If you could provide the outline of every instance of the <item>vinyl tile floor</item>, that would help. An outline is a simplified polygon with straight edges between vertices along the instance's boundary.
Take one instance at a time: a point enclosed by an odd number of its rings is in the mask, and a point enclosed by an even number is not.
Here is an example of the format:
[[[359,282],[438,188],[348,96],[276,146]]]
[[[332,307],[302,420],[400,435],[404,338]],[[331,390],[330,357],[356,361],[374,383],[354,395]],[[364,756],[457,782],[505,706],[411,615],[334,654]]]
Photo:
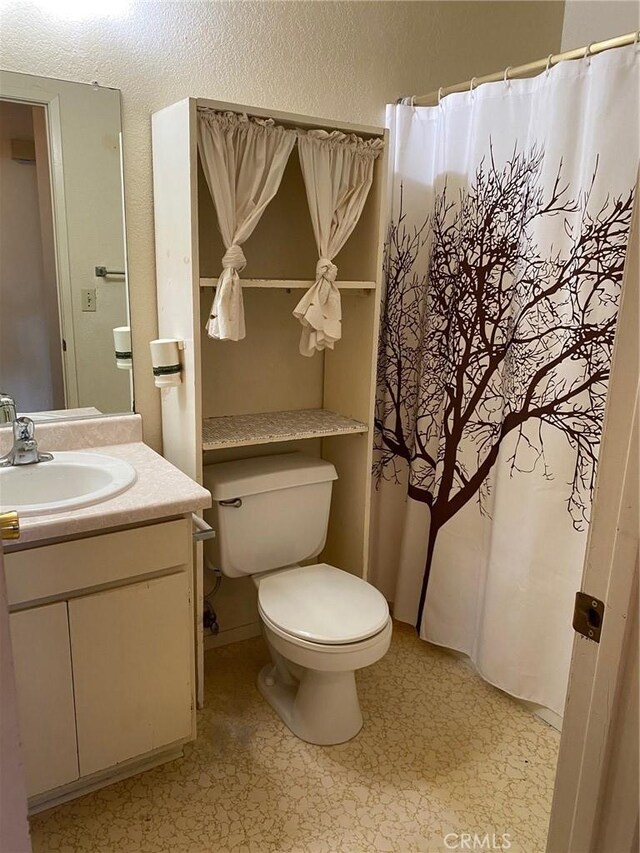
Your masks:
[[[476,849],[508,849],[513,853],[544,853],[560,734],[521,705],[483,681],[465,660],[420,641],[410,627],[396,623],[391,649],[381,661],[357,675],[365,724],[359,735],[348,743],[331,747],[310,746],[293,736],[256,690],[256,675],[269,656],[261,638],[214,649],[206,654],[206,707],[198,713],[198,737],[182,758],[33,817],[31,823],[34,853],[249,853],[439,853],[469,849],[477,833]]]

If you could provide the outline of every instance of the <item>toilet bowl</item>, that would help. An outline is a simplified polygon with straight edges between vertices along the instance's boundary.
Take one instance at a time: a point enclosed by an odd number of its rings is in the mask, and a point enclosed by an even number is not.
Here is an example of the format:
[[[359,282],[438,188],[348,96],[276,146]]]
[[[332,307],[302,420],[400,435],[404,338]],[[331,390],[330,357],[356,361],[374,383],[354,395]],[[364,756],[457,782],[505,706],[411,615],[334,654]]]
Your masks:
[[[363,722],[356,689],[355,671],[377,662],[388,650],[392,632],[387,602],[375,588],[355,576],[327,564],[289,568],[258,579],[258,606],[264,634],[273,662],[261,669],[257,687],[295,735],[308,742],[323,745],[337,744],[353,738],[361,729]]]
[[[272,660],[258,675],[258,689],[293,733],[309,743],[327,745],[345,742],[359,733],[363,723],[356,687],[355,671],[378,661],[389,648],[392,630],[387,602],[378,590],[357,576],[325,563],[303,564],[319,554],[326,542],[332,483],[338,476],[332,463],[296,452],[205,466],[204,483],[215,501],[208,517],[218,534],[208,545],[208,559],[228,577],[252,576],[258,589],[258,609],[264,635]]]

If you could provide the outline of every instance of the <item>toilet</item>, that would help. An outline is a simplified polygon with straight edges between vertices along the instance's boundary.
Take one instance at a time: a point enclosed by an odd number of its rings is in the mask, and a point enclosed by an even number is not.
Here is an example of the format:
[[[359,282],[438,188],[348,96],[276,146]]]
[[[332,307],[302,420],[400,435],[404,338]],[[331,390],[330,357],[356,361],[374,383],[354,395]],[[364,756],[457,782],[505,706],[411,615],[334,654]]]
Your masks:
[[[300,453],[289,453],[210,465],[204,468],[204,485],[212,494],[214,508],[204,515],[217,532],[216,538],[206,543],[208,560],[228,578],[252,576],[258,590],[258,608],[264,634],[273,660],[258,673],[258,689],[293,733],[309,743],[324,745],[338,744],[353,738],[363,725],[354,672],[379,660],[387,652],[391,639],[392,625],[386,600],[372,585],[346,571],[324,563],[306,564],[320,553],[326,541],[333,480],[338,476],[332,463]]]

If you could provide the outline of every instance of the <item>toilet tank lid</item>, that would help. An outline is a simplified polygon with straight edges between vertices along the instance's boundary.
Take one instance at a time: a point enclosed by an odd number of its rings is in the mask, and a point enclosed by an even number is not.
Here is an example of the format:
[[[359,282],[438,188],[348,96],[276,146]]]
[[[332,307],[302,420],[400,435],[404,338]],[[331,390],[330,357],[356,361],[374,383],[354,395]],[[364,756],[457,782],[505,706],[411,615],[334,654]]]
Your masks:
[[[335,480],[338,476],[335,468],[329,461],[295,452],[284,454],[258,457],[204,466],[204,486],[209,490],[216,501],[229,500],[271,491]]]

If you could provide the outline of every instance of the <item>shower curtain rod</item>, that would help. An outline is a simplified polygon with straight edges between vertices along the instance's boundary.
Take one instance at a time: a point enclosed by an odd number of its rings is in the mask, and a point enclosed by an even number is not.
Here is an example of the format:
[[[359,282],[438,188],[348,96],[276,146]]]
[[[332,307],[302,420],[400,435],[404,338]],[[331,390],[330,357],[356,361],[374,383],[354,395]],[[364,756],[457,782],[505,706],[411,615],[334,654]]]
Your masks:
[[[514,67],[509,66],[503,71],[479,77],[454,85],[441,88],[426,95],[404,99],[398,101],[410,100],[413,106],[429,106],[439,102],[441,98],[447,95],[466,91],[484,83],[497,82],[523,76],[527,76],[545,70],[559,62],[584,58],[597,53],[639,42],[640,38],[640,31],[629,33],[613,38],[557,54],[551,54],[547,58]]]

